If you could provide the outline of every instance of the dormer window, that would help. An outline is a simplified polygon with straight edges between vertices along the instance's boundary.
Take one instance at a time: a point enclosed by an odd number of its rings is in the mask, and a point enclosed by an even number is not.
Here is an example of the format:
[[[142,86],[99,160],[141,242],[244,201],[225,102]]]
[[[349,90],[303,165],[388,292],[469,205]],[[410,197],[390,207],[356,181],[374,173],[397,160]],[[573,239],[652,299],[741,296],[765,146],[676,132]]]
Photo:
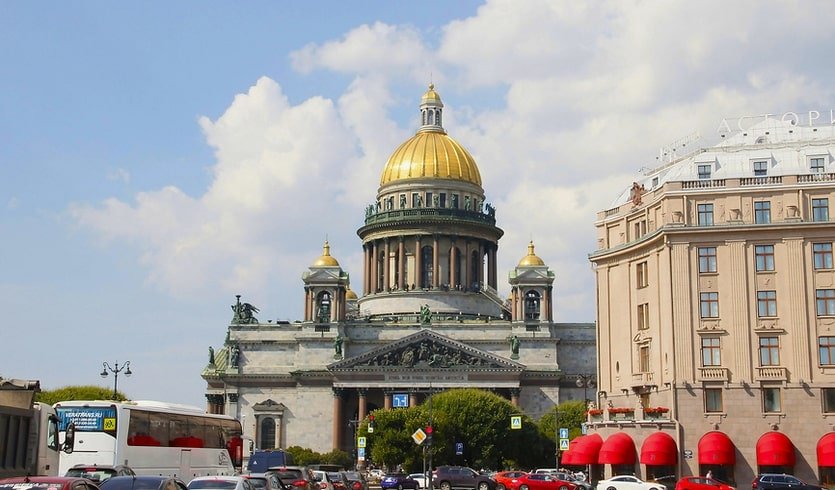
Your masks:
[[[698,164],[698,178],[701,180],[707,180],[711,179],[712,165],[708,164]]]
[[[815,157],[810,157],[809,162],[810,171],[813,173],[823,173],[825,170],[825,158],[821,156],[813,156]]]
[[[768,172],[768,160],[758,160],[753,162],[753,168],[754,176],[767,176]]]

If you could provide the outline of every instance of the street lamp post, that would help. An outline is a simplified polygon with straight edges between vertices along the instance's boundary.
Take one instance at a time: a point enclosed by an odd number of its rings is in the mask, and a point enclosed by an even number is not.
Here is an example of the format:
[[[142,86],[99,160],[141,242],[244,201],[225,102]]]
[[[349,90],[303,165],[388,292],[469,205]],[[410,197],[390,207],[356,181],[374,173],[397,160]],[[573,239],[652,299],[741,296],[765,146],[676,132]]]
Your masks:
[[[114,363],[114,367],[111,367],[107,362],[103,362],[103,369],[100,375],[102,378],[106,378],[109,372],[114,375],[114,385],[112,397],[112,401],[117,399],[118,376],[120,372],[124,371],[124,375],[128,377],[132,375],[130,368],[130,361],[126,361],[121,367],[118,362],[118,361]]]
[[[584,403],[585,407],[588,407],[589,400],[587,394],[588,388],[596,386],[595,375],[585,375],[581,374],[577,375],[576,386],[584,389]]]

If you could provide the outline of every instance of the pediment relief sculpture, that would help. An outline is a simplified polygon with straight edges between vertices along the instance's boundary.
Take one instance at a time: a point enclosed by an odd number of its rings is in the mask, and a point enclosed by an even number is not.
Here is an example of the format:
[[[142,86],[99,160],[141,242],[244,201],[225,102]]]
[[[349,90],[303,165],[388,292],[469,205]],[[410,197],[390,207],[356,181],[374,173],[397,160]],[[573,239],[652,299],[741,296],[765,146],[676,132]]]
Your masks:
[[[428,368],[484,367],[500,368],[501,366],[489,360],[460,350],[448,345],[428,339],[424,339],[419,342],[385,352],[366,360],[356,366],[387,366],[411,368],[417,367]]]

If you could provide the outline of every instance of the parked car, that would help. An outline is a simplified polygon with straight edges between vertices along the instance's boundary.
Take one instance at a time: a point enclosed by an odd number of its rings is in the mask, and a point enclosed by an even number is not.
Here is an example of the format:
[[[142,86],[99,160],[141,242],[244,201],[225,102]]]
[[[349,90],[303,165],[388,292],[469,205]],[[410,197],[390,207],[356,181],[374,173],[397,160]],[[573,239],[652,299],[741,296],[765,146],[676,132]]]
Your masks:
[[[433,484],[434,488],[442,490],[447,490],[463,488],[466,489],[489,490],[494,490],[496,486],[496,482],[487,476],[480,474],[471,468],[459,466],[439,466],[433,473]]]
[[[347,479],[342,472],[336,471],[338,472],[328,472],[328,476],[332,483],[334,490],[349,490],[350,485]]]
[[[255,490],[287,490],[287,488],[275,474],[265,474],[261,476],[254,474],[248,475],[241,475],[245,478],[249,480]]]
[[[806,483],[794,476],[785,474],[764,473],[757,476],[752,483],[752,490],[820,490],[824,487]]]
[[[313,477],[318,486],[319,490],[335,490],[332,480],[327,471],[316,470],[312,470]]]
[[[539,473],[528,473],[518,478],[518,490],[575,490],[576,485],[569,481],[558,479],[555,475]]]
[[[380,485],[383,490],[392,489],[401,490],[406,489],[419,490],[419,483],[408,475],[403,473],[391,473],[385,475],[382,479]]]
[[[420,473],[413,473],[409,475],[409,476],[418,482],[420,488],[424,489],[428,489],[429,485],[429,479],[426,474]]]
[[[369,490],[368,482],[365,477],[361,472],[353,471],[344,471],[343,474],[345,478],[348,482],[348,490]]]
[[[135,475],[134,471],[128,466],[124,465],[92,465],[78,464],[69,469],[64,476],[71,477],[85,478],[97,482],[102,482],[114,476],[131,476]]]
[[[526,472],[515,470],[513,471],[505,471],[496,473],[493,477],[496,482],[497,490],[517,490],[519,485],[519,478],[527,474]]]
[[[606,480],[600,480],[597,485],[597,490],[666,490],[664,485],[659,483],[649,482],[644,481],[632,475],[619,475]]]
[[[188,484],[188,490],[255,490],[249,479],[239,476],[225,476],[215,475],[209,476],[197,477],[191,480]]]
[[[275,467],[271,468],[264,474],[273,474],[277,476],[285,486],[292,490],[318,490],[319,486],[313,474],[312,470],[305,466],[286,466],[284,467]]]
[[[184,482],[176,478],[165,476],[154,476],[146,475],[138,476],[134,475],[132,476],[115,476],[107,479],[99,485],[101,490],[186,490],[186,486]]]
[[[99,487],[92,481],[87,479],[75,477],[64,477],[29,476],[25,477],[17,477],[0,479],[0,490],[99,490]]]
[[[675,486],[675,490],[736,490],[733,486],[715,479],[702,476],[688,476],[680,479]]]
[[[385,475],[383,471],[379,469],[372,469],[367,471],[367,481],[370,483],[379,483]]]

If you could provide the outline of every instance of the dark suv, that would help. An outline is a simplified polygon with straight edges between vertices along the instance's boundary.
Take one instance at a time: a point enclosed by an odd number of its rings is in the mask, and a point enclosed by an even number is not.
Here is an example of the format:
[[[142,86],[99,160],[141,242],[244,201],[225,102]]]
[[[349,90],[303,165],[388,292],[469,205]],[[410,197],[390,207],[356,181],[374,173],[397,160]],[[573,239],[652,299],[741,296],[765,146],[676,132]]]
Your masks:
[[[439,466],[433,473],[433,484],[434,488],[442,490],[461,489],[495,490],[496,486],[496,482],[492,479],[484,475],[480,474],[471,468],[458,466]]]
[[[781,474],[764,473],[757,476],[752,483],[752,490],[824,490],[822,486],[817,485],[807,484],[793,475]]]

